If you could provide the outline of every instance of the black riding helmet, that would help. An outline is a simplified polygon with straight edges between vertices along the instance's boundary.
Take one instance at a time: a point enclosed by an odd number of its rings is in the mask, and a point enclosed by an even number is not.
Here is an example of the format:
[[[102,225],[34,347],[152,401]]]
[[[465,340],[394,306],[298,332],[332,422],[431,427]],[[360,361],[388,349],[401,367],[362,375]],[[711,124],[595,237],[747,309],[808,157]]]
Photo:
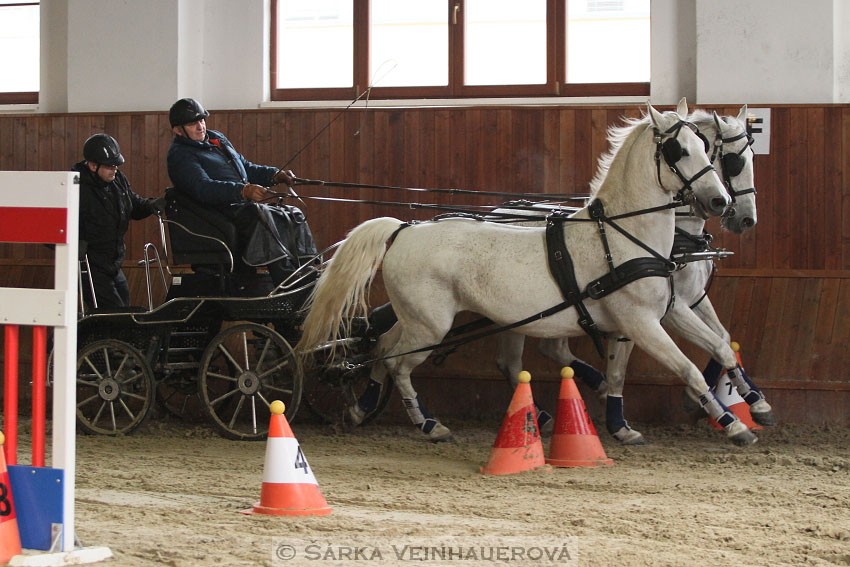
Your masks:
[[[191,98],[183,98],[174,103],[169,110],[169,119],[172,127],[179,126],[192,123],[205,118],[210,115],[199,102]]]
[[[111,166],[120,166],[126,161],[121,154],[119,146],[116,140],[108,134],[100,133],[89,137],[84,144],[83,153],[85,160],[97,164]]]

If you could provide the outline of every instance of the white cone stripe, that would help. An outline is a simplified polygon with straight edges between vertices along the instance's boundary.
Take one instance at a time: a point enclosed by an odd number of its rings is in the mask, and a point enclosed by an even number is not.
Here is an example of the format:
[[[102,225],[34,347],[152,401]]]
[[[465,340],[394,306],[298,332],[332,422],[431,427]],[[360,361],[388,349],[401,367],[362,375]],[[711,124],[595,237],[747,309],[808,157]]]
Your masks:
[[[745,401],[738,393],[728,374],[724,373],[715,388],[715,395],[718,399],[720,401],[728,407],[741,403],[745,403]]]
[[[263,483],[283,483],[318,484],[310,467],[296,439],[289,437],[269,437],[267,441],[263,478]]]

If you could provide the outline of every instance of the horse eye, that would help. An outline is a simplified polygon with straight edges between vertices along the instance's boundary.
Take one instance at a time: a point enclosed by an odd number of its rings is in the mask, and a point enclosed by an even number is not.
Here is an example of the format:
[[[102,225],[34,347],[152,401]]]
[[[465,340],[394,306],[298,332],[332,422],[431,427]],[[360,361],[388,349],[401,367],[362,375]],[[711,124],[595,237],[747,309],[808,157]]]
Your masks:
[[[682,148],[682,156],[688,156],[690,155],[687,149],[686,148]]]

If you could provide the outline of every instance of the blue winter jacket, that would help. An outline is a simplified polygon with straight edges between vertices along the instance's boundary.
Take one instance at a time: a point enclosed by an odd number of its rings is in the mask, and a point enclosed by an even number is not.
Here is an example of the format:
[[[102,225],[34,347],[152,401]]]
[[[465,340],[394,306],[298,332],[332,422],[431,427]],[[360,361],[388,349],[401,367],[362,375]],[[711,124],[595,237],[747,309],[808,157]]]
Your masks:
[[[169,177],[177,190],[184,192],[197,201],[211,205],[224,205],[242,202],[241,192],[245,184],[250,183],[269,187],[278,168],[253,164],[236,151],[233,146],[223,134],[214,130],[207,130],[207,140],[199,142],[184,136],[175,136],[169,149],[167,157],[167,166]]]

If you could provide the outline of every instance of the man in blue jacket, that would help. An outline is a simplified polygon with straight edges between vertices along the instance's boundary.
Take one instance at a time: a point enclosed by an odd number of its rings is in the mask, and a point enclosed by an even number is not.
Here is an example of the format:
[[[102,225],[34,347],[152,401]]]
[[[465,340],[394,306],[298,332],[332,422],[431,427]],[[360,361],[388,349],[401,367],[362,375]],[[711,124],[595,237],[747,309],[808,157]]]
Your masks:
[[[124,240],[130,220],[143,219],[161,210],[164,205],[164,199],[145,199],[133,192],[126,177],[118,168],[125,161],[116,140],[108,134],[100,133],[89,137],[84,144],[83,151],[84,160],[74,165],[72,169],[80,174],[79,228],[80,254],[87,253],[98,309],[117,309],[129,305],[129,290],[126,278],[121,269],[126,250]],[[85,301],[94,306],[88,286],[83,285]]]
[[[233,220],[236,226],[242,260],[250,266],[267,265],[273,281],[277,285],[300,264],[301,259],[317,254],[313,239],[304,215],[297,207],[261,204],[276,195],[266,187],[282,184],[291,185],[295,176],[293,172],[252,163],[239,154],[227,138],[219,131],[207,130],[205,120],[210,114],[194,99],[183,98],[174,103],[169,112],[169,120],[175,135],[167,155],[168,174],[175,188],[200,203],[216,208]]]

